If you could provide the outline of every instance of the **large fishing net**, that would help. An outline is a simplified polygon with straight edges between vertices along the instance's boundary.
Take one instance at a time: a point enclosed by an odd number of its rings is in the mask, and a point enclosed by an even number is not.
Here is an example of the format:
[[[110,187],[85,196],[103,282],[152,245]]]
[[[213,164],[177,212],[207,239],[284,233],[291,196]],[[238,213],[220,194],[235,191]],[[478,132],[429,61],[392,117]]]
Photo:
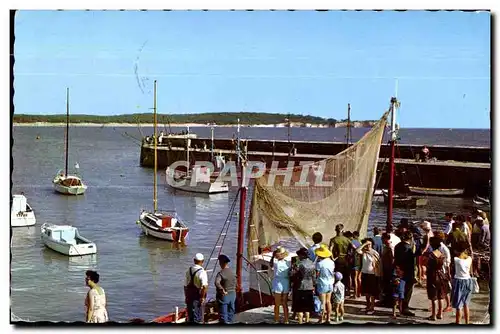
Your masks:
[[[307,163],[293,168],[286,176],[268,169],[262,177],[255,180],[254,189],[247,230],[247,250],[250,259],[262,250],[284,241],[294,239],[304,246],[312,245],[311,237],[316,232],[322,233],[325,242],[335,234],[334,229],[337,224],[343,224],[346,230],[360,232],[361,238],[366,235],[376,178],[376,172],[380,148],[389,112],[386,112],[380,120],[355,144],[336,155],[320,161]]]

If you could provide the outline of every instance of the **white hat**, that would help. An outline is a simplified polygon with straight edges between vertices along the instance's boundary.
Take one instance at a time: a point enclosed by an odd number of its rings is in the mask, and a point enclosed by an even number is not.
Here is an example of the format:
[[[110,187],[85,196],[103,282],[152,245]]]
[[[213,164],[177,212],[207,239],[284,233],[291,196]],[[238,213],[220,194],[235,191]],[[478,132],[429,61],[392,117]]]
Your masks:
[[[421,225],[422,228],[426,230],[431,230],[432,228],[431,223],[427,221],[423,221]]]
[[[194,260],[199,261],[203,261],[204,259],[204,258],[203,254],[199,253],[197,253],[194,258]]]

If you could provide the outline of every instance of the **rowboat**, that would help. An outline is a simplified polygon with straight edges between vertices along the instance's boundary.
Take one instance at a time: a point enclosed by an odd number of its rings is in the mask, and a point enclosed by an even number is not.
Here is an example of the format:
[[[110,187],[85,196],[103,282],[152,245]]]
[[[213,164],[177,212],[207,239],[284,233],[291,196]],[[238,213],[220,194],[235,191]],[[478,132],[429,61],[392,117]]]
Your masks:
[[[411,196],[407,196],[399,194],[400,195],[394,194],[393,197],[393,203],[394,207],[413,208],[419,207],[427,205],[428,201],[427,199],[423,198],[418,198]],[[383,190],[384,202],[386,204],[388,204],[389,200],[389,198],[387,190]]]
[[[459,189],[435,188],[413,187],[410,186],[409,189],[411,193],[430,196],[458,196],[463,194],[464,193],[464,189]]]

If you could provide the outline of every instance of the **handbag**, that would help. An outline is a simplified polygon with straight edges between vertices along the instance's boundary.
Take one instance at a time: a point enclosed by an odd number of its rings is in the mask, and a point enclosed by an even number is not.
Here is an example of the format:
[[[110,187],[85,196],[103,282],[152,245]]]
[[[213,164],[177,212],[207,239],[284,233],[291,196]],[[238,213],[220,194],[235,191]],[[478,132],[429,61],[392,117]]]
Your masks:
[[[473,283],[473,291],[471,292],[475,293],[479,293],[480,290],[478,282],[476,277],[472,277],[471,279]]]

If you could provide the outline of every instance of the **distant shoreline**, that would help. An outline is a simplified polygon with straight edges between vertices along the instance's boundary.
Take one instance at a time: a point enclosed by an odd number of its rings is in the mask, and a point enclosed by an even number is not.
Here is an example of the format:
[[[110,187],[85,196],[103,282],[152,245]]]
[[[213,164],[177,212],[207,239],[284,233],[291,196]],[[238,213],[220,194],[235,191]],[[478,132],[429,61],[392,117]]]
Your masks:
[[[139,124],[135,123],[70,123],[70,127],[140,127],[154,127],[154,123],[143,123]],[[20,127],[65,127],[67,123],[38,122],[24,123],[15,123],[14,121],[13,125]],[[241,127],[276,128],[284,128],[286,124],[254,124],[256,125],[240,124]],[[196,123],[186,123],[172,124],[171,122],[170,127],[211,127],[211,125]],[[237,124],[218,124],[212,126],[216,127],[237,127]],[[327,128],[327,125],[311,125],[310,128]],[[166,125],[162,124],[158,123],[157,127],[162,127]],[[292,123],[291,127],[301,127],[293,124]]]

